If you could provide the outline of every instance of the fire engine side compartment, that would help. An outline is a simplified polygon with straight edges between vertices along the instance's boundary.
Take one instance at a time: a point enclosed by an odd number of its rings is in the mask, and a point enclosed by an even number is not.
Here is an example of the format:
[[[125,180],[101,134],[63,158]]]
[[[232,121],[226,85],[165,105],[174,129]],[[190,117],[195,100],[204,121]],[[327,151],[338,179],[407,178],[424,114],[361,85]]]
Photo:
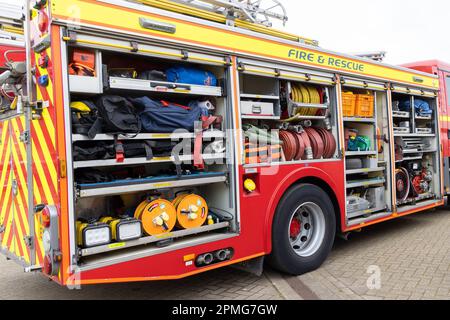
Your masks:
[[[314,164],[314,168],[308,164],[279,166],[279,176],[261,175],[259,177],[261,184],[261,194],[246,195],[240,188],[241,204],[241,235],[230,234],[228,239],[212,242],[157,255],[148,257],[143,257],[130,261],[92,269],[79,269],[72,281],[87,284],[92,283],[151,280],[162,279],[174,279],[184,277],[211,269],[265,255],[270,252],[271,246],[270,227],[274,212],[283,194],[290,186],[303,178],[317,177],[336,191],[337,207],[341,213],[345,212],[343,170],[343,161],[338,161]],[[232,246],[237,251],[232,261],[203,268],[195,268],[189,259],[196,255]],[[63,228],[63,242],[69,241],[68,230],[71,221],[67,221],[68,209],[60,211],[64,217]],[[64,131],[63,120],[57,111],[57,118],[61,125],[58,125],[58,133]],[[242,179],[245,173],[244,168],[240,168],[238,186],[242,188]],[[54,78],[60,84],[64,79],[60,69]],[[64,154],[64,141],[58,141],[58,150]],[[63,107],[64,101],[57,92],[59,106]],[[63,251],[64,259],[68,261],[72,257],[68,256],[69,251]],[[58,32],[53,32],[54,41],[60,41]],[[117,261],[126,256],[128,253],[117,254]],[[60,59],[56,57],[56,62],[61,63]],[[58,45],[54,51],[58,53]],[[279,182],[280,175],[284,178]],[[129,252],[134,255],[139,252]],[[62,202],[61,207],[67,204]],[[109,264],[105,259],[105,265]],[[68,247],[67,243],[63,249]],[[342,225],[342,230],[346,227]]]

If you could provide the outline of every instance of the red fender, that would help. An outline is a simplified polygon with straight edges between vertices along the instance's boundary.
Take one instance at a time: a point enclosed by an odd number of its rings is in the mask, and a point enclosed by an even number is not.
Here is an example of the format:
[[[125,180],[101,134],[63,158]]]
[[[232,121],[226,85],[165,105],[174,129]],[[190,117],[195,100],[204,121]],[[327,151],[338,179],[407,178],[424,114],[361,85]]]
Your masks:
[[[270,200],[268,208],[266,212],[265,231],[264,240],[265,238],[265,248],[266,252],[271,252],[272,248],[272,224],[277,207],[281,199],[288,189],[297,182],[302,179],[311,178],[322,180],[326,184],[333,190],[340,190],[331,176],[321,169],[308,167],[304,167],[293,171],[282,180],[280,182],[275,189],[273,194]],[[345,205],[343,202],[344,196],[334,193],[335,196],[339,203],[341,214],[341,220],[344,225],[346,219],[342,219],[342,213],[345,212]]]

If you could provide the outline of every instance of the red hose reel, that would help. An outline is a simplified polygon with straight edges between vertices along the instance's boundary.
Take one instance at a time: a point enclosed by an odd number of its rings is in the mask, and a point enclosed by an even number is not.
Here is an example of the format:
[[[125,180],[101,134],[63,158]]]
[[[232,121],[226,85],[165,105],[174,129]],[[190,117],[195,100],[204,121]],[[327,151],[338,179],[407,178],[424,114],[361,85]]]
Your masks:
[[[317,127],[311,127],[294,131],[296,130],[280,130],[280,138],[283,143],[283,149],[286,161],[292,161],[320,159],[327,159],[332,158],[335,153],[337,146],[336,141],[332,133],[323,128]]]

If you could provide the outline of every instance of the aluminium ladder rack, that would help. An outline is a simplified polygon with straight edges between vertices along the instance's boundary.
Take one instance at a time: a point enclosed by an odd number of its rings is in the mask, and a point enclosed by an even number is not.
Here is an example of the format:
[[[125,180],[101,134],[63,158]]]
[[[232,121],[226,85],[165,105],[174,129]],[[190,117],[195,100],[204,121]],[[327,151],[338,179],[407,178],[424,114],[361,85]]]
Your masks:
[[[126,1],[145,5],[210,21],[229,25],[235,27],[249,30],[278,38],[301,43],[313,46],[319,46],[318,41],[298,36],[271,28],[272,24],[271,18],[286,23],[287,19],[286,10],[280,2],[276,0],[126,0]]]

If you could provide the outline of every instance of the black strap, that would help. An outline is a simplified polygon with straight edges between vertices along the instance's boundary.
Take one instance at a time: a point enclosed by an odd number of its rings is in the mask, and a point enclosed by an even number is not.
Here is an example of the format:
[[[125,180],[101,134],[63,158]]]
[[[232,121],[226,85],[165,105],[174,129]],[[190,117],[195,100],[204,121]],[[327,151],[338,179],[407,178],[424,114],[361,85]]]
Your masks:
[[[144,141],[144,146],[146,154],[146,158],[149,162],[150,161],[154,158],[154,154],[151,146],[149,142],[150,141]]]
[[[88,136],[90,139],[94,139],[98,133],[100,133],[102,130],[102,120],[101,118],[97,118],[94,123],[92,127],[88,130]]]

